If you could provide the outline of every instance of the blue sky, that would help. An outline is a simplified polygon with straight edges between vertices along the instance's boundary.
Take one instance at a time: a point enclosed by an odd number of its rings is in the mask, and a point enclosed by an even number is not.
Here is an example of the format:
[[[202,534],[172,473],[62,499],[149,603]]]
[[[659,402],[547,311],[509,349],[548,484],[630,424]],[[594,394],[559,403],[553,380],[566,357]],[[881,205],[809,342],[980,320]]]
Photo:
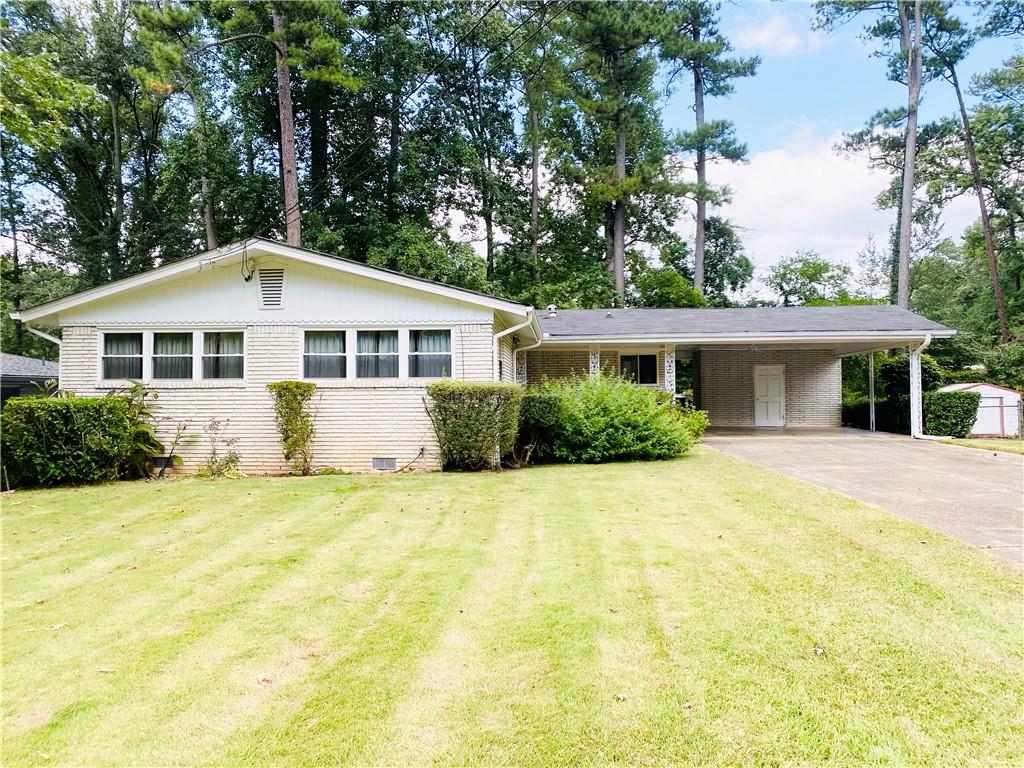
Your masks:
[[[729,119],[735,122],[738,137],[749,146],[749,163],[711,169],[711,183],[726,184],[733,190],[732,202],[716,212],[730,217],[743,231],[748,250],[762,275],[765,267],[799,247],[813,249],[834,260],[854,263],[869,235],[883,243],[893,214],[875,209],[874,198],[887,182],[886,176],[868,169],[865,159],[834,151],[842,133],[857,129],[877,110],[906,103],[905,86],[887,80],[884,60],[871,56],[872,44],[859,39],[865,22],[857,20],[829,34],[812,30],[813,6],[803,2],[726,2],[722,9],[722,30],[742,56],[759,55],[763,61],[756,76],[737,83],[736,92],[729,97],[708,100],[708,119]],[[974,74],[991,69],[1013,53],[1014,41],[1005,38],[980,41],[962,67],[961,80],[966,85]],[[927,84],[922,102],[922,120],[956,112],[955,96],[945,80]],[[664,120],[668,129],[692,127],[691,91],[684,82],[665,105]],[[977,215],[977,203],[967,198],[953,202],[944,218],[945,234],[956,238]],[[693,221],[679,221],[680,232],[690,232]]]

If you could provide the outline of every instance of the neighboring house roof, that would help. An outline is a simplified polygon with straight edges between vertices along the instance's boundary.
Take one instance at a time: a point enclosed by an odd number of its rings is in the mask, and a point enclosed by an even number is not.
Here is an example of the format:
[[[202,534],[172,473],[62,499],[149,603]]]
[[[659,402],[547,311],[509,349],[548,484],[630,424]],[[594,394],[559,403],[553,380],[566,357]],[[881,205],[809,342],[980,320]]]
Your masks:
[[[628,339],[657,335],[668,337],[742,337],[816,336],[837,334],[890,335],[908,334],[915,337],[930,333],[937,337],[953,335],[956,331],[907,310],[887,305],[748,308],[603,309],[599,310],[557,310],[555,316],[542,312],[538,313],[544,339],[552,340],[602,338]]]
[[[996,389],[1017,395],[1019,397],[1024,397],[1024,393],[1009,387],[983,382],[977,382],[973,383],[955,383],[941,387],[939,391],[964,391],[979,388],[989,388]]]
[[[261,238],[251,238],[247,240],[202,253],[125,278],[10,314],[13,319],[29,322],[53,316],[59,312],[181,274],[202,265],[241,255],[246,249],[324,266],[348,273],[434,294],[528,318],[531,307],[468,289],[452,286],[340,257]]]
[[[4,378],[35,379],[42,379],[57,378],[59,374],[59,365],[55,362],[6,353],[0,353],[0,374]]]

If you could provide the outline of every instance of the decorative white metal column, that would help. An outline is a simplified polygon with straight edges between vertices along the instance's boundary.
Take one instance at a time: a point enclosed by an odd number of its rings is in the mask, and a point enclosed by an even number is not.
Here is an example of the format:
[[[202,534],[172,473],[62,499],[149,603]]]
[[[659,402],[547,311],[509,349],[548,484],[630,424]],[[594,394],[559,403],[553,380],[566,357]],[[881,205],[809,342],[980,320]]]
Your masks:
[[[868,380],[869,402],[869,431],[876,431],[875,393],[874,356],[874,351],[868,353]]]
[[[664,379],[663,386],[665,390],[675,396],[676,392],[675,357],[675,345],[665,345],[664,350]]]
[[[600,354],[600,348],[596,346],[591,346],[589,349],[589,374],[593,377],[600,375],[601,371]]]

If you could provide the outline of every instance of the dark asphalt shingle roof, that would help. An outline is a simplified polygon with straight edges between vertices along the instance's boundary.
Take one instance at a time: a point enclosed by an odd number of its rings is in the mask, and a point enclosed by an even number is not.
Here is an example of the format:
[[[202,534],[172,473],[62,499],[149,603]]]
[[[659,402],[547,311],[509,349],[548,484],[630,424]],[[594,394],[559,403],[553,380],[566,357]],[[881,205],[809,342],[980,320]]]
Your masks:
[[[743,308],[609,309],[591,310],[558,309],[556,318],[548,317],[547,310],[537,310],[544,337],[582,336],[702,335],[785,334],[832,332],[882,332],[887,331],[940,332],[952,330],[912,312],[890,305],[855,305],[850,306]]]
[[[42,378],[57,378],[59,371],[59,363],[28,357],[0,352],[0,375],[5,377]]]

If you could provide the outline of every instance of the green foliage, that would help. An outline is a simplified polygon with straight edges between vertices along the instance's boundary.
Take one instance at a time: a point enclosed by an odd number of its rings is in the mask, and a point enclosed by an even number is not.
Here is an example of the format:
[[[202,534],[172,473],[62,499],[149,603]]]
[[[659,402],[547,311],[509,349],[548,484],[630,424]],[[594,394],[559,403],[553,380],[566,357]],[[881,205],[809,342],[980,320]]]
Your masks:
[[[640,307],[693,307],[706,306],[707,301],[693,286],[691,282],[678,271],[671,266],[651,267],[642,256],[636,255],[631,264],[629,285],[627,293],[630,305]]]
[[[985,381],[1024,391],[1024,341],[1014,341],[1009,343],[998,346],[986,355],[985,362],[987,371]]]
[[[566,379],[547,383],[542,391],[557,398],[559,408],[551,452],[556,459],[571,462],[594,463],[628,460],[651,460],[673,458],[683,454],[698,440],[706,425],[706,414],[702,417],[675,408],[665,393],[646,387],[639,387],[624,379],[612,376],[590,376],[577,379]]]
[[[890,397],[909,397],[910,386],[909,355],[901,353],[889,357],[882,362],[878,369],[879,378],[884,382],[885,394]],[[926,354],[921,355],[921,373],[922,391],[926,392],[937,388],[943,383],[944,379],[943,371],[934,358]]]
[[[849,283],[852,276],[852,270],[848,265],[832,262],[813,251],[798,251],[795,255],[784,257],[770,269],[766,282],[778,295],[783,306],[789,306],[813,303],[844,303],[844,299],[850,298]]]
[[[519,427],[515,451],[516,463],[520,465],[551,460],[554,455],[554,443],[558,428],[561,408],[559,393],[539,389],[529,389],[524,392],[521,406]]]
[[[131,449],[124,472],[127,476],[148,478],[154,475],[154,458],[163,454],[165,450],[164,445],[156,436],[151,402],[159,398],[158,393],[135,381],[131,381],[125,389],[108,395],[115,397],[120,396],[126,398],[129,404],[129,416],[133,423],[131,434]]]
[[[226,437],[225,433],[230,423],[230,419],[219,419],[213,418],[204,426],[203,431],[206,435],[209,446],[207,457],[197,471],[197,476],[208,478],[235,478],[243,475],[237,469],[240,462],[240,457],[234,448],[238,441],[236,437]]]
[[[91,483],[116,480],[128,470],[138,449],[138,422],[133,416],[133,403],[126,397],[87,398],[83,397],[13,397],[6,402],[0,417],[3,448],[3,465],[10,485],[43,486]]]
[[[427,388],[428,401],[425,407],[434,427],[440,449],[442,465],[447,469],[463,469],[474,470],[484,468],[497,469],[503,457],[509,454],[514,448],[518,431],[523,391],[520,385],[512,383],[488,383],[448,380],[431,383]]]
[[[33,55],[22,55],[0,47],[0,85],[4,98],[4,109],[0,111],[0,123],[5,131],[32,150],[59,148],[67,132],[68,115],[76,106],[87,103],[95,96],[95,90],[89,86],[64,76],[56,65],[55,56],[51,53],[40,53]]]
[[[446,233],[441,233],[415,225],[406,225],[393,234],[393,236],[371,247],[367,255],[367,262],[372,265],[379,266],[451,285],[484,292],[496,292],[486,276],[486,262],[474,253],[471,247],[465,244],[454,243]]]
[[[965,391],[937,391],[935,392],[926,392],[923,397],[924,429],[927,434],[962,438],[967,436],[976,420],[981,397],[980,393]]]
[[[315,435],[315,410],[312,402],[317,389],[313,383],[305,381],[283,381],[268,384],[267,388],[273,397],[276,423],[281,437],[284,458],[292,464],[293,468],[304,477],[312,472],[313,442]]]

